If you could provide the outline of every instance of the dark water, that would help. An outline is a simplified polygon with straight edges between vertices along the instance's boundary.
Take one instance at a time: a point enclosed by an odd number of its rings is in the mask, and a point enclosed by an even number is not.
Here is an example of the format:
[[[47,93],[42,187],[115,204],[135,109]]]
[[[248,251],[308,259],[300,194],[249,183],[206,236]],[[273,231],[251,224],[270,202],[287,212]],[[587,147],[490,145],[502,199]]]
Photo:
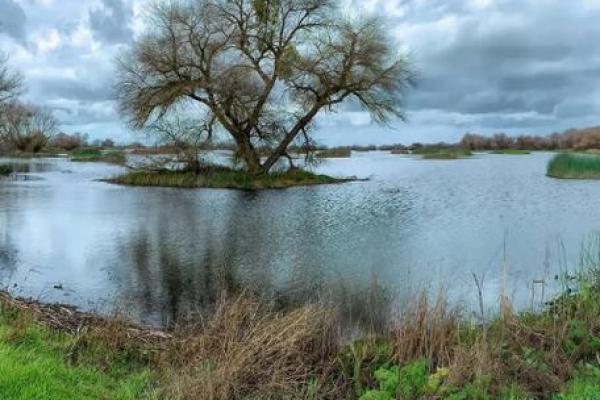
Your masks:
[[[600,182],[554,180],[545,176],[545,165],[552,154],[540,153],[528,156],[479,155],[472,159],[449,161],[425,160],[376,152],[354,154],[352,158],[330,160],[319,167],[319,171],[340,176],[370,177],[368,182],[256,192],[205,189],[191,190],[122,187],[95,181],[122,172],[119,167],[94,163],[74,163],[58,159],[20,161],[25,179],[0,179],[0,283],[18,294],[75,304],[87,309],[107,310],[118,302],[141,321],[160,324],[170,321],[180,312],[204,306],[213,302],[218,287],[246,285],[284,301],[313,298],[325,292],[360,297],[383,288],[397,299],[412,296],[421,287],[447,286],[453,299],[475,302],[472,273],[484,277],[486,304],[493,305],[504,282],[518,305],[525,306],[530,302],[532,280],[552,277],[560,268],[576,265],[581,246],[591,234],[600,230]]]

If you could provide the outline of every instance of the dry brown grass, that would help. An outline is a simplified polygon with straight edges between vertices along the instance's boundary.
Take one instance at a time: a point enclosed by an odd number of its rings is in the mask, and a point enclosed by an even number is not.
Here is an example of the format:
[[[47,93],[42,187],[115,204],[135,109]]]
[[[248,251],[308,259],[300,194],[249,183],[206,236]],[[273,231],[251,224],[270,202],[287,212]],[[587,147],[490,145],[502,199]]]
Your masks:
[[[419,359],[428,360],[432,371],[439,367],[447,367],[450,373],[449,380],[456,387],[462,387],[483,377],[487,378],[489,391],[496,394],[503,385],[510,383],[517,384],[534,398],[545,399],[562,390],[582,362],[595,359],[598,349],[594,338],[600,337],[600,322],[597,315],[590,314],[590,307],[575,301],[543,315],[533,315],[515,314],[508,304],[503,303],[501,315],[484,324],[468,325],[459,309],[449,306],[442,291],[433,304],[424,293],[405,309],[391,336],[394,347],[393,359],[396,364],[403,365]]]
[[[363,389],[377,387],[372,373],[381,366],[404,365],[423,359],[429,361],[430,371],[443,366],[449,369],[449,384],[458,389],[483,379],[490,393],[495,394],[508,384],[516,384],[534,398],[545,399],[562,390],[581,363],[594,361],[600,351],[598,340],[600,336],[600,303],[594,295],[563,298],[541,315],[515,314],[506,301],[502,301],[501,314],[485,324],[468,325],[460,309],[449,305],[444,292],[440,291],[434,302],[424,292],[405,308],[392,330],[363,337],[339,347],[341,326],[334,307],[321,304],[297,305],[280,312],[258,297],[245,292],[235,297],[222,296],[212,311],[199,316],[167,333],[145,329],[118,318],[104,318],[75,311],[68,307],[14,299],[0,291],[0,307],[25,313],[16,313],[11,325],[17,335],[31,323],[32,317],[36,322],[76,335],[68,357],[74,362],[91,348],[106,349],[106,359],[100,356],[101,364],[111,365],[112,354],[127,354],[127,360],[150,366],[161,375],[157,388],[161,399],[177,400],[296,399],[341,399],[357,397]]]
[[[116,316],[105,318],[77,311],[69,306],[44,304],[36,301],[12,298],[8,293],[0,292],[0,307],[15,313],[11,328],[20,336],[32,322],[73,335],[73,342],[66,357],[73,363],[78,363],[82,355],[93,353],[95,362],[102,368],[109,367],[115,355],[126,355],[128,362],[150,366],[161,373],[162,377],[157,389],[161,394],[160,398],[172,400],[226,400],[260,396],[264,398],[298,398],[305,389],[323,394],[315,398],[327,398],[326,392],[336,392],[336,386],[331,384],[330,372],[335,367],[338,339],[335,311],[323,305],[306,305],[284,312],[275,312],[268,304],[257,297],[245,293],[233,298],[223,296],[211,313],[196,318],[196,324],[187,323],[167,333],[140,327]]]
[[[414,302],[409,304],[403,312],[397,326],[392,333],[392,337],[395,347],[395,361],[401,364],[423,358],[429,360],[432,368],[439,366],[447,366],[453,359],[455,348],[459,340],[459,328],[461,315],[459,309],[449,307],[448,303],[444,294],[441,291],[432,307],[426,293],[422,293]]]
[[[176,334],[168,355],[170,365],[177,365],[165,391],[165,396],[171,399],[204,399],[209,400],[240,399],[248,395],[261,395],[267,398],[292,396],[306,386],[316,377],[326,377],[336,353],[336,339],[335,324],[331,311],[324,307],[315,305],[307,305],[285,313],[272,312],[261,300],[243,295],[231,300],[223,299],[218,305],[214,313],[197,326],[181,328]]]

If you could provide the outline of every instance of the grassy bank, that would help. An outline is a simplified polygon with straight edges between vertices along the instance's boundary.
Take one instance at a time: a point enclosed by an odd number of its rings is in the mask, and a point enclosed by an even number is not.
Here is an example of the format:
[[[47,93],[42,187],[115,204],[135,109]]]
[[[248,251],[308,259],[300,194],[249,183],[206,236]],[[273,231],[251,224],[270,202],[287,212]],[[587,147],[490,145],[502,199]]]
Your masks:
[[[199,174],[186,171],[166,171],[154,172],[136,171],[106,180],[112,183],[135,186],[152,186],[186,188],[227,188],[251,190],[274,188],[286,188],[296,186],[340,183],[348,180],[333,178],[325,175],[321,175],[298,169],[290,170],[283,172],[274,172],[269,174],[253,175],[243,170],[238,170],[221,167],[208,167],[201,170]]]
[[[11,174],[12,172],[13,174],[13,168],[9,165],[4,164],[0,164],[0,176],[6,176]]]
[[[443,295],[432,301],[424,294],[408,305],[394,325],[382,332],[367,334],[349,343],[340,343],[336,312],[328,304],[313,304],[278,311],[253,295],[223,296],[211,312],[165,333],[144,329],[118,319],[105,319],[55,306],[18,300],[0,292],[0,398],[23,399],[67,398],[132,399],[232,399],[249,400],[278,399],[443,400],[525,400],[529,399],[594,400],[600,390],[600,303],[599,272],[591,270],[579,275],[577,288],[556,299],[540,313],[514,313],[504,300],[497,316],[470,324],[474,317],[448,304]]]
[[[503,155],[528,155],[532,153],[528,150],[516,149],[498,149],[490,152],[490,154]]]
[[[562,153],[554,156],[550,161],[547,168],[547,175],[551,177],[569,179],[600,179],[600,155],[595,154],[577,153]]]
[[[124,152],[119,150],[104,150],[97,148],[82,148],[73,151],[69,153],[69,157],[71,161],[76,162],[103,162],[117,164],[124,164],[126,161],[126,156]]]

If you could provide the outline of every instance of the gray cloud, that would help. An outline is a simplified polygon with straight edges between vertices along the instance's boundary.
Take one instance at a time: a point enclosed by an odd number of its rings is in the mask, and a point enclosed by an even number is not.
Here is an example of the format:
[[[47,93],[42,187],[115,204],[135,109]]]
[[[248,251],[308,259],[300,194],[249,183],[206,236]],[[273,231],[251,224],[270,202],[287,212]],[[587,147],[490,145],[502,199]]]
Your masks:
[[[83,80],[62,78],[44,78],[40,79],[30,79],[29,84],[35,87],[35,92],[49,99],[57,99],[74,100],[86,104],[102,101],[111,101],[114,97],[114,93],[110,84],[94,85],[89,82]]]
[[[430,109],[476,116],[477,122],[492,129],[519,127],[533,128],[552,118],[574,117],[573,100],[577,99],[579,110],[596,110],[600,100],[589,96],[590,89],[600,86],[600,29],[597,23],[600,17],[600,9],[585,10],[581,1],[567,3],[560,1],[545,1],[542,8],[537,2],[511,0],[490,2],[489,7],[476,11],[465,6],[468,2],[453,2],[453,7],[436,1],[422,2],[423,8],[406,1],[407,11],[400,23],[413,28],[399,32],[408,32],[408,44],[414,52],[421,79],[418,87],[409,100],[409,108],[414,111]],[[501,118],[497,114],[539,115],[544,118]]]
[[[130,20],[133,14],[131,8],[126,6],[122,0],[102,0],[103,8],[92,11],[89,16],[91,28],[99,39],[111,43],[121,43],[131,40],[133,33],[129,26]]]
[[[21,42],[25,41],[25,31],[26,15],[22,7],[13,0],[0,0],[0,33],[5,33]]]

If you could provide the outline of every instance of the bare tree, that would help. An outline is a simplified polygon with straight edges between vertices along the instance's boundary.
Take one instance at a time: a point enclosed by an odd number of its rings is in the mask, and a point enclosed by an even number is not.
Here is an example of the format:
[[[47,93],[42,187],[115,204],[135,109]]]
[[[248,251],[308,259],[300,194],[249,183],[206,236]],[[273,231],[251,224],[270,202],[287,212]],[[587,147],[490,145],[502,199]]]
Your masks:
[[[56,132],[58,125],[57,121],[49,110],[36,106],[12,102],[3,106],[3,111],[0,115],[0,143],[12,150],[37,153],[45,146],[50,138]]]
[[[1,54],[0,55],[0,106],[5,103],[15,98],[19,94],[22,87],[23,80],[21,75],[17,73],[10,70],[7,64],[9,58]]]
[[[330,112],[345,101],[353,101],[370,112],[375,121],[383,123],[394,117],[404,117],[399,102],[412,82],[413,74],[406,58],[397,51],[395,44],[386,37],[381,21],[369,19],[360,22],[346,21],[341,18],[330,0],[183,0],[169,3],[155,3],[152,8],[150,28],[119,61],[120,77],[117,89],[122,112],[130,118],[134,127],[141,128],[164,116],[179,105],[187,103],[199,103],[206,112],[202,125],[212,124],[229,134],[236,144],[238,155],[250,172],[259,173],[269,171],[281,157],[285,157],[290,145],[309,141],[314,118],[320,112]],[[258,148],[267,155],[262,160]]]

